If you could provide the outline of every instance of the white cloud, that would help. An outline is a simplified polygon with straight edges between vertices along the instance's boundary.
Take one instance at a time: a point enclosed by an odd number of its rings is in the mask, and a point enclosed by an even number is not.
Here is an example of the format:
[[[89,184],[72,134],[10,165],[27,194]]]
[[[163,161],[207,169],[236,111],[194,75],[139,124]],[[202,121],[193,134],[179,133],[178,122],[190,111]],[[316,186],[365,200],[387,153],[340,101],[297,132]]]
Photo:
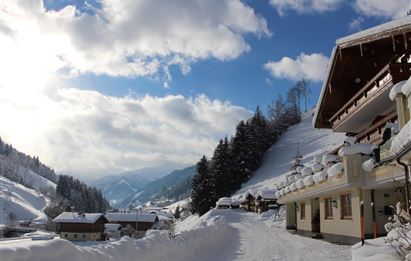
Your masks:
[[[319,81],[323,80],[328,64],[329,58],[322,54],[318,53],[309,54],[301,53],[295,60],[289,57],[284,57],[279,61],[275,62],[271,61],[265,64],[264,68],[269,71],[272,76],[276,78],[283,78],[293,80],[298,80],[304,78],[315,81]]]
[[[145,0],[101,0],[101,9],[96,9],[94,14],[82,13],[73,6],[68,6],[58,11],[46,11],[41,0],[3,0],[3,37],[12,37],[14,42],[31,41],[38,42],[40,48],[46,49],[59,64],[59,68],[64,68],[72,75],[83,73],[106,74],[106,75],[131,77],[140,76],[152,76],[168,70],[169,65],[179,65],[184,75],[190,71],[190,65],[197,60],[215,58],[223,61],[234,59],[251,49],[242,35],[249,33],[259,36],[270,36],[266,20],[256,14],[252,8],[238,0],[210,0],[206,1],[162,0],[157,1]],[[171,79],[166,75],[166,81]]]
[[[359,13],[366,16],[373,16],[385,18],[397,18],[402,17],[406,15],[408,10],[410,10],[410,0],[377,0],[379,1],[373,0],[356,0],[354,4],[354,9]]]
[[[195,163],[204,154],[210,154],[220,138],[227,134],[233,134],[237,121],[251,117],[251,112],[242,107],[218,100],[211,100],[203,94],[192,99],[179,96],[154,97],[150,96],[136,97],[129,96],[120,98],[104,95],[96,91],[89,91],[70,88],[60,88],[47,95],[39,93],[29,96],[12,96],[4,89],[0,89],[0,117],[3,121],[0,125],[0,136],[5,140],[24,152],[38,156],[58,171],[91,176],[99,174],[106,174],[153,166],[180,167]]]
[[[362,26],[364,22],[364,18],[362,17],[358,17],[354,19],[349,23],[349,29],[352,31],[360,31],[362,30]]]
[[[310,13],[317,12],[321,13],[334,10],[338,8],[342,0],[270,0],[270,4],[274,7],[281,16],[284,15],[287,10],[293,10],[299,13]]]

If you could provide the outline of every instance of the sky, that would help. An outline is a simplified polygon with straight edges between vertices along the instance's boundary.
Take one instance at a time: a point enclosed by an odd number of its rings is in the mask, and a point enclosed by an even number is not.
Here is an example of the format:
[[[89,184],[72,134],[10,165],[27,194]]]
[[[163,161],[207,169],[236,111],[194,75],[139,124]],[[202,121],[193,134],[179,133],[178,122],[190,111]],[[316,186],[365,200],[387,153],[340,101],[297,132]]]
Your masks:
[[[405,16],[410,7],[409,0],[203,0],[0,0],[0,137],[21,151],[38,157],[58,172],[86,178],[91,178],[149,167],[180,168],[195,164],[203,154],[210,156],[219,139],[234,133],[237,122],[250,117],[258,104],[263,110],[279,95],[284,95],[295,82],[303,78],[310,80],[312,92],[308,105],[315,106],[330,56],[336,39],[385,22]]]

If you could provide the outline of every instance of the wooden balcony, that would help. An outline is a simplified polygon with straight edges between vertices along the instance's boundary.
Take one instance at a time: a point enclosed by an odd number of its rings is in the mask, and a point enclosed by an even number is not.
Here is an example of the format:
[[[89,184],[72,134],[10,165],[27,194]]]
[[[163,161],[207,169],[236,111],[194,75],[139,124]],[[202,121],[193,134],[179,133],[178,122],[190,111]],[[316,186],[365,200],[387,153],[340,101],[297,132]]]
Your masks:
[[[397,113],[394,111],[389,114],[368,128],[361,132],[355,136],[357,140],[358,143],[377,144],[379,144],[382,140],[382,134],[387,123],[390,122],[394,123],[397,119]]]
[[[355,115],[374,102],[373,106],[371,111],[367,111],[367,113],[374,117],[383,113],[384,113],[387,108],[381,108],[378,104],[385,104],[381,106],[383,107],[386,105],[389,91],[393,85],[401,81],[406,80],[411,76],[411,64],[392,63],[387,65],[380,71],[363,87],[339,110],[330,118],[330,122],[332,123],[333,129],[338,129],[340,126],[348,121]],[[378,100],[383,93],[385,103],[382,103]],[[357,131],[356,128],[348,130],[340,127],[341,131]],[[358,120],[361,119],[364,121],[364,115],[358,116]],[[370,122],[361,122],[361,124],[367,124]]]

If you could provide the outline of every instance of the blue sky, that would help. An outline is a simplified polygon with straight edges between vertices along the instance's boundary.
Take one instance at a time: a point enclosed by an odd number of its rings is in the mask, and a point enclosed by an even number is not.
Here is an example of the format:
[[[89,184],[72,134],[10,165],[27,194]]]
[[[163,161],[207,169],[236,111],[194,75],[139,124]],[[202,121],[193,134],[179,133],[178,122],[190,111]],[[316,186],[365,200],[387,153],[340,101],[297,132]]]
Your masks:
[[[235,104],[254,110],[258,104],[264,109],[279,94],[285,95],[288,88],[293,85],[296,79],[273,78],[262,66],[270,60],[278,61],[285,56],[295,58],[302,52],[307,54],[320,53],[329,56],[337,38],[353,33],[362,28],[368,28],[383,22],[388,19],[384,17],[366,17],[359,28],[350,28],[349,24],[360,16],[349,3],[343,3],[337,10],[321,13],[307,13],[301,14],[293,10],[288,11],[285,15],[281,16],[277,13],[275,8],[266,1],[243,1],[253,8],[257,14],[261,15],[267,20],[272,36],[257,37],[253,35],[246,35],[245,38],[251,47],[250,51],[231,61],[221,61],[213,59],[198,62],[192,65],[191,72],[187,75],[182,75],[177,66],[171,67],[172,80],[169,84],[169,88],[164,88],[161,80],[144,77],[113,77],[88,73],[72,80],[73,84],[90,89],[96,89],[106,94],[117,96],[127,95],[130,91],[142,95],[146,94],[160,96],[181,94],[185,96],[194,96],[200,94],[204,94],[213,99],[228,100]],[[77,8],[88,12],[84,5],[84,1],[56,0],[45,1],[45,8],[59,10],[69,4],[75,4]],[[312,81],[312,95],[309,105],[314,106],[321,87],[322,81]],[[93,5],[98,6],[94,0]]]
[[[195,1],[177,0],[89,0],[85,1],[65,0],[3,0],[1,7],[2,21],[0,28],[0,68],[3,76],[0,80],[0,116],[6,124],[0,125],[0,136],[22,151],[37,156],[58,171],[88,178],[151,166],[164,166],[178,168],[194,164],[203,154],[210,155],[220,137],[233,134],[237,122],[250,116],[258,104],[264,111],[268,104],[280,94],[284,95],[295,82],[303,77],[311,80],[312,93],[309,106],[315,106],[331,51],[337,38],[404,16],[410,5],[409,0],[350,0],[199,0]]]

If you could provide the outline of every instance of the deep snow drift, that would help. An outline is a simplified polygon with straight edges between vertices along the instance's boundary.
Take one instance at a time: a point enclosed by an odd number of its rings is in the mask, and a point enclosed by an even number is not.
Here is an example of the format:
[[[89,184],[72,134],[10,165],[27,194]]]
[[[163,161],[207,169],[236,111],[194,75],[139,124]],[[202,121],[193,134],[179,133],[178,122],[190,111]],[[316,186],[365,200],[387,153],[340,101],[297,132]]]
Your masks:
[[[154,260],[168,260],[172,261],[195,260],[242,260],[246,261],[255,260],[261,261],[268,260],[350,260],[350,246],[335,245],[322,241],[290,234],[281,227],[276,226],[272,221],[272,213],[260,215],[239,210],[212,210],[200,218],[196,218],[195,224],[187,231],[183,231],[173,239],[169,238],[167,233],[152,235],[138,241],[124,236],[120,241],[104,242],[95,242],[73,243],[60,239],[56,239],[48,241],[33,241],[7,242],[2,244],[2,254],[5,261],[40,261],[57,260],[61,261],[72,260],[102,261],[109,260],[143,260],[147,261]]]
[[[47,218],[43,211],[47,204],[49,199],[42,194],[32,189],[30,189],[20,184],[13,182],[6,178],[0,175],[0,224],[8,224],[10,221],[10,217],[13,216],[17,220],[23,220],[27,221],[32,220],[43,223],[47,222]]]

